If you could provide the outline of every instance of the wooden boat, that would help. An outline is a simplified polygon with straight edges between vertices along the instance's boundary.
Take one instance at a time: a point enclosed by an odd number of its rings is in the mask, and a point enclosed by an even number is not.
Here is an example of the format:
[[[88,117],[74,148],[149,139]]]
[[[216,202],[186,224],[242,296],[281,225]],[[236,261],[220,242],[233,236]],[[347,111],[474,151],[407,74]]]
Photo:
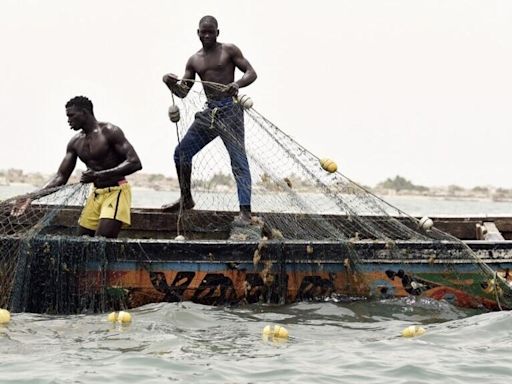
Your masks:
[[[479,307],[493,310],[507,307],[501,290],[492,279],[483,280],[474,258],[455,256],[449,251],[461,249],[460,241],[396,241],[390,254],[390,244],[383,241],[353,239],[342,244],[338,241],[285,241],[278,239],[228,240],[235,212],[190,211],[182,228],[187,240],[176,240],[177,218],[175,214],[163,213],[157,209],[133,209],[132,226],[114,240],[73,236],[80,207],[66,207],[38,235],[26,240],[12,234],[2,235],[0,239],[4,247],[19,247],[21,259],[18,263],[16,275],[11,294],[10,310],[53,313],[75,313],[135,307],[154,302],[192,301],[210,305],[263,302],[274,303],[291,303],[296,301],[334,298],[342,300],[396,298],[410,295],[445,300],[462,307]],[[512,280],[512,217],[432,217],[435,227],[460,239],[484,262],[506,280]],[[284,213],[259,213],[262,222]]]

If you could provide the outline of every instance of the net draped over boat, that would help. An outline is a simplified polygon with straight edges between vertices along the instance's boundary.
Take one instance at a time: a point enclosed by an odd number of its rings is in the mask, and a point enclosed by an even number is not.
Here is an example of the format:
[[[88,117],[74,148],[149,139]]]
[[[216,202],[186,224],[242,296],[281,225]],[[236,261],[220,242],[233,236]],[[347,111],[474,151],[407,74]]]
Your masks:
[[[474,306],[512,308],[512,298],[508,283],[483,261],[463,242],[400,210],[332,168],[332,163],[322,161],[272,123],[240,95],[233,104],[209,105],[203,92],[192,90],[185,99],[172,98],[179,109],[180,120],[170,124],[170,132],[177,144],[182,142],[195,118],[208,136],[220,135],[193,157],[191,190],[196,206],[191,210],[181,210],[176,214],[161,214],[154,209],[147,223],[161,229],[141,235],[144,229],[122,231],[118,240],[74,236],[76,222],[65,224],[66,210],[84,203],[90,187],[78,184],[65,186],[48,195],[34,199],[29,210],[21,216],[10,215],[13,206],[20,196],[0,203],[0,234],[3,238],[0,248],[0,307],[10,307],[18,311],[33,310],[59,313],[96,311],[137,306],[152,301],[177,301],[187,299],[206,304],[269,302],[339,298],[364,298],[385,299],[401,292],[415,297],[430,292],[429,297],[450,300],[454,298]],[[235,220],[240,205],[239,194],[251,195],[252,223],[244,226]],[[245,155],[248,161],[250,180],[237,168]],[[174,168],[173,158],[161,158]],[[39,295],[26,294],[36,286]],[[243,129],[240,123],[240,109],[243,110]],[[383,272],[376,266],[389,265]],[[233,177],[232,162],[238,177]],[[484,298],[471,304],[474,297]],[[130,281],[138,283],[137,287],[130,286]]]

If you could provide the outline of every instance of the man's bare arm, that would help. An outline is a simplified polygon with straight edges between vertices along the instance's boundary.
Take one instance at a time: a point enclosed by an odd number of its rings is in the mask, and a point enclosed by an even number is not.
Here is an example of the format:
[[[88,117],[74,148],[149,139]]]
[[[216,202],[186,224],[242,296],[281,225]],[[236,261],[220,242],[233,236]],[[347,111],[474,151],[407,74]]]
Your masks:
[[[245,74],[239,80],[235,81],[239,88],[245,87],[253,83],[257,78],[256,72],[252,66],[249,62],[243,55],[241,51],[236,45],[230,44],[229,47],[232,59],[235,65],[238,69]]]
[[[41,189],[30,194],[30,196],[22,199],[20,199],[15,202],[10,214],[15,217],[22,216],[30,205],[33,199],[39,198],[52,193],[55,191],[55,187],[66,184],[76,165],[77,159],[77,155],[74,149],[74,138],[69,143],[66,151],[66,155],[60,165],[56,175],[45,184]]]
[[[194,83],[191,81],[181,80],[183,81],[178,82],[179,80],[177,76],[171,73],[169,73],[163,76],[163,81],[174,95],[178,97],[183,98],[187,96]],[[185,73],[182,79],[194,80],[196,73],[193,66],[193,56],[188,61],[186,65]]]
[[[70,177],[76,165],[77,157],[78,157],[74,148],[74,138],[69,143],[67,147],[66,154],[59,167],[56,175],[45,184],[42,189],[50,188],[66,184]]]

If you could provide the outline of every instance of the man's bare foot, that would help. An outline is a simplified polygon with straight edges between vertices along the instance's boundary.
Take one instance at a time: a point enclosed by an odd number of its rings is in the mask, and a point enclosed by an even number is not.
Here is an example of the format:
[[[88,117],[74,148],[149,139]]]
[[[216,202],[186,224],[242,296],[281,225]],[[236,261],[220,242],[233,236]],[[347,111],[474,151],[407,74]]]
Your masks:
[[[180,211],[180,208],[182,200],[181,197],[179,200],[174,203],[162,205],[161,209],[163,212],[176,213]],[[192,209],[195,205],[195,202],[191,198],[189,199],[184,199],[183,202],[182,209],[184,210],[188,210]]]

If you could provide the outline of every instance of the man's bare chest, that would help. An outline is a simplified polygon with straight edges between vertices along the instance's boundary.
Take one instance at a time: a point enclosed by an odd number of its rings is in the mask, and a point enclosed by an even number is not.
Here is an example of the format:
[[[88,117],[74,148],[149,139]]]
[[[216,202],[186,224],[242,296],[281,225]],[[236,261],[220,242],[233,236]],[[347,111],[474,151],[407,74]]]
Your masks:
[[[83,138],[77,142],[75,147],[78,155],[82,160],[86,160],[90,161],[99,160],[105,159],[108,155],[110,151],[110,146],[108,141],[102,134],[96,134],[88,138],[87,136]]]
[[[199,75],[216,72],[217,73],[221,73],[227,71],[232,71],[234,66],[230,56],[227,53],[223,52],[219,54],[215,54],[205,55],[196,58],[195,63],[195,70]]]

